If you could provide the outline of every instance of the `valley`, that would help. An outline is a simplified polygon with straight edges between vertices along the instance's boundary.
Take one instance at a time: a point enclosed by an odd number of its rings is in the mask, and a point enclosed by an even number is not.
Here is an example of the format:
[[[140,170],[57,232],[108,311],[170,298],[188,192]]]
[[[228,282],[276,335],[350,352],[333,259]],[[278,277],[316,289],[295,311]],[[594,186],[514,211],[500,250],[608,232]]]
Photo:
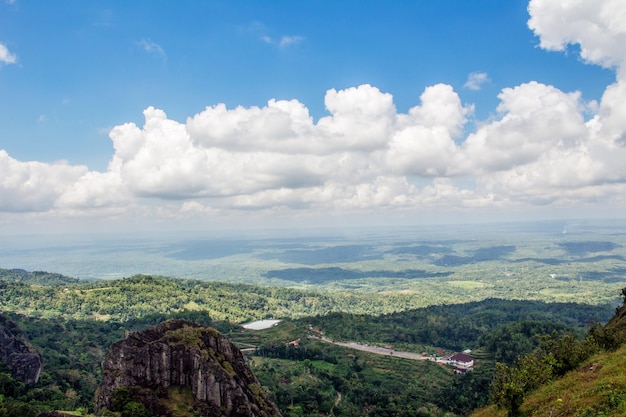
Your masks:
[[[490,388],[498,362],[513,366],[519,357],[541,347],[536,335],[571,335],[582,340],[597,323],[606,323],[621,303],[620,292],[626,282],[626,229],[618,224],[550,223],[511,224],[467,227],[419,228],[384,232],[361,230],[335,235],[319,233],[306,237],[222,237],[209,239],[102,241],[72,245],[39,241],[43,248],[28,247],[23,239],[10,249],[6,241],[0,249],[0,312],[15,322],[41,354],[44,365],[39,383],[30,388],[7,378],[6,370],[0,369],[2,395],[10,415],[31,416],[48,409],[78,410],[84,414],[92,413],[95,388],[102,378],[100,364],[106,351],[129,330],[139,330],[169,319],[183,319],[215,327],[244,351],[254,373],[285,416],[360,415],[463,416],[490,402]],[[475,360],[471,373],[455,374],[452,367],[428,359],[446,357],[468,349]],[[273,326],[258,330],[242,324],[267,319]],[[145,271],[168,272],[163,275]]]
[[[30,271],[51,271],[86,281],[96,281],[127,278],[139,274],[165,276],[203,281],[278,287],[327,293],[346,293],[358,298],[362,294],[395,297],[397,310],[443,303],[478,300],[493,297],[515,299],[531,299],[557,302],[578,301],[604,303],[615,299],[614,294],[621,289],[626,266],[626,224],[618,221],[553,221],[549,222],[429,226],[380,229],[312,230],[216,233],[208,238],[206,234],[186,232],[175,235],[149,235],[20,236],[3,240],[0,244],[0,267],[7,269],[18,268]]]

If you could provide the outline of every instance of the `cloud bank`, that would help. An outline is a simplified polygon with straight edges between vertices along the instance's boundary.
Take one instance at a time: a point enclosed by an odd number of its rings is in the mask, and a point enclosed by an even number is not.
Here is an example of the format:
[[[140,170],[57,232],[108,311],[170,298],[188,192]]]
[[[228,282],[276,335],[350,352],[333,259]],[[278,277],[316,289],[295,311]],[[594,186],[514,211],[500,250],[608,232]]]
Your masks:
[[[106,172],[89,171],[87,167],[17,161],[0,150],[0,211],[11,212],[119,215],[131,211],[172,218],[214,216],[220,213],[256,211],[302,213],[417,212],[421,210],[454,211],[479,208],[504,209],[622,206],[626,204],[626,84],[625,64],[626,10],[619,0],[607,0],[600,5],[594,0],[560,1],[534,0],[529,3],[530,26],[544,49],[562,51],[570,44],[579,44],[582,58],[587,62],[615,69],[616,81],[607,87],[600,102],[591,107],[577,91],[565,92],[536,80],[501,90],[495,116],[472,132],[465,133],[474,106],[463,104],[451,85],[441,84],[425,87],[415,106],[405,113],[397,112],[392,95],[367,84],[341,90],[329,89],[323,99],[329,115],[314,121],[305,105],[297,100],[269,100],[265,106],[228,108],[223,104],[212,105],[182,122],[170,119],[162,109],[146,108],[142,127],[129,123],[114,127],[110,133],[114,151]],[[468,79],[467,88],[479,88],[488,75],[478,73]]]

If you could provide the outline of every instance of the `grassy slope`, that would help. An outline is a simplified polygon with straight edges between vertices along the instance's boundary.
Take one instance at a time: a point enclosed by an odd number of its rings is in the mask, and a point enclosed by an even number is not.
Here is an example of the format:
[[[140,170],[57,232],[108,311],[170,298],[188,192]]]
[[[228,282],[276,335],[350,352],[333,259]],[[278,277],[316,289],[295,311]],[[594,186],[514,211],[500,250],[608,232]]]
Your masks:
[[[597,355],[588,360],[579,370],[571,372],[564,377],[548,385],[542,387],[528,396],[521,408],[523,417],[574,416],[606,416],[624,416],[626,412],[626,344],[616,351]],[[499,410],[491,406],[474,412],[471,417],[506,417],[506,410]]]
[[[622,345],[616,350],[597,354],[585,362],[578,370],[570,372],[563,377],[537,389],[526,397],[520,411],[522,417],[555,417],[560,416],[593,417],[598,416],[609,417],[626,416],[626,342],[626,294],[622,291],[625,298],[625,304],[617,310],[613,318],[608,322],[604,328],[605,333],[611,335],[614,340]],[[492,406],[475,411],[470,417],[491,417],[506,416],[507,412]]]

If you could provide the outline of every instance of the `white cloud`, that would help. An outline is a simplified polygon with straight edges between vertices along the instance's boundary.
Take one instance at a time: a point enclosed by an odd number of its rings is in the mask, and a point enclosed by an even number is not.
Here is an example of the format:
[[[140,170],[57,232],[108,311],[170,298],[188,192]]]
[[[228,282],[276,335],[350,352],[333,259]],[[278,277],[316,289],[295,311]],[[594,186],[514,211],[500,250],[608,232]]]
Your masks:
[[[303,42],[305,38],[301,36],[297,35],[286,35],[282,36],[279,40],[276,40],[267,34],[263,34],[258,36],[263,42],[277,47],[283,49]]]
[[[477,91],[481,89],[482,85],[490,81],[487,73],[483,72],[473,72],[468,75],[468,78],[466,82],[463,87],[472,90]]]
[[[157,55],[164,60],[167,59],[167,55],[164,49],[158,44],[149,39],[143,39],[136,42],[136,45],[148,53]]]
[[[301,36],[282,36],[278,45],[282,48],[290,46],[296,44],[300,43],[305,39]]]
[[[559,51],[565,50],[568,44],[579,44],[582,58],[592,63],[608,67],[622,67],[626,59],[626,51],[623,46],[626,42],[626,10],[623,0],[565,0],[561,1],[543,0],[531,0],[528,9],[531,16],[528,25],[540,39],[540,46],[545,49]]]
[[[504,90],[500,95],[499,116],[461,141],[455,140],[462,132],[472,106],[464,106],[451,86],[441,84],[425,88],[420,104],[399,115],[390,95],[368,85],[326,92],[325,103],[330,114],[314,123],[306,107],[300,102],[270,100],[266,106],[228,109],[223,103],[210,107],[190,118],[184,124],[168,119],[163,111],[151,108],[145,111],[146,122],[142,128],[129,124],[116,127],[111,132],[115,153],[109,170],[136,198],[187,199],[210,198],[213,206],[228,209],[267,209],[273,207],[289,207],[293,209],[376,209],[396,207],[475,207],[564,202],[559,193],[567,189],[567,201],[575,201],[579,187],[587,196],[589,187],[624,181],[621,163],[623,150],[613,141],[597,140],[603,119],[597,117],[586,123],[582,113],[586,110],[578,92],[564,93],[552,86],[532,82]],[[412,185],[408,178],[433,178],[422,188]],[[473,186],[461,188],[455,185],[454,177],[470,179]]]
[[[459,173],[458,150],[454,137],[460,134],[466,119],[466,115],[471,112],[471,107],[463,107],[458,96],[449,85],[439,84],[425,89],[421,97],[422,105],[411,108],[408,115],[399,115],[397,127],[389,143],[387,155],[387,162],[392,171],[404,175],[436,177]]]
[[[35,186],[28,195],[39,196],[35,205],[22,194],[11,207],[5,205],[4,210],[89,210],[141,205],[148,201],[182,201],[178,214],[167,214],[179,218],[214,214],[222,210],[302,210],[337,211],[407,209],[510,207],[530,205],[581,203],[591,195],[600,200],[626,183],[626,169],[622,167],[626,152],[618,133],[624,131],[622,124],[607,122],[621,119],[619,99],[624,93],[618,84],[608,89],[599,107],[599,113],[586,124],[582,114],[585,109],[578,92],[564,93],[553,87],[534,82],[502,90],[498,118],[480,127],[464,140],[458,140],[472,106],[463,106],[451,86],[441,84],[425,88],[420,103],[405,114],[398,113],[390,95],[368,85],[327,92],[325,100],[330,114],[314,123],[307,109],[301,102],[270,100],[266,106],[228,109],[220,103],[189,118],[185,124],[169,119],[163,110],[147,108],[143,127],[130,123],[114,127],[110,133],[115,152],[106,172],[87,172],[84,167],[50,166],[42,164],[40,168],[73,175],[19,175],[25,168],[17,160],[4,167],[4,178],[14,178],[12,187],[4,185],[5,194],[17,193],[21,177]],[[46,177],[47,182],[29,180]]]
[[[501,103],[498,107],[501,118],[481,127],[467,138],[463,145],[464,156],[471,169],[480,172],[486,172],[515,169],[519,166],[535,161],[543,154],[551,149],[567,149],[586,139],[587,132],[582,114],[582,106],[579,92],[566,94],[551,86],[531,82],[517,87],[504,89],[499,96]]]
[[[0,211],[7,212],[16,212],[47,211],[53,208],[57,199],[63,195],[77,180],[87,173],[87,166],[70,166],[64,163],[52,164],[37,162],[20,162],[10,157],[6,151],[0,149]]]
[[[99,14],[96,21],[95,20],[94,25],[98,27],[107,28],[111,26],[113,22],[114,16],[114,14],[112,10],[108,9],[103,9]]]
[[[321,118],[315,125],[307,108],[296,100],[270,100],[266,106],[261,108],[257,107],[228,109],[222,104],[207,108],[202,112],[187,120],[187,129],[194,144],[206,148],[217,147],[231,150],[243,149],[247,152],[255,150],[291,154],[326,154],[344,151],[364,151],[378,149],[385,146],[395,120],[395,107],[391,96],[368,84],[339,91],[333,89],[326,92],[325,103],[331,115]]]
[[[15,64],[17,61],[17,56],[9,51],[5,44],[0,43],[0,64]]]
[[[530,24],[544,48],[563,50],[568,42],[580,42],[586,61],[615,67],[618,77],[597,103],[587,104],[579,91],[565,92],[536,80],[501,90],[496,114],[465,136],[467,117],[474,111],[473,104],[463,104],[452,86],[441,84],[425,87],[418,104],[405,113],[399,113],[390,94],[366,84],[341,90],[329,89],[323,98],[328,114],[315,122],[306,106],[297,100],[269,100],[265,106],[227,108],[224,104],[211,105],[182,123],[168,118],[164,111],[150,107],[144,111],[144,126],[128,123],[114,127],[109,133],[115,149],[106,172],[88,171],[86,167],[16,161],[0,151],[0,210],[84,213],[92,211],[119,214],[122,209],[170,219],[208,217],[227,212],[302,213],[362,213],[430,210],[438,213],[468,209],[527,209],[535,207],[599,207],[605,204],[626,205],[626,103],[626,80],[619,76],[624,60],[622,48],[616,48],[612,35],[619,37],[624,25],[614,1],[605,1],[594,10],[595,0],[552,2],[532,0]]]
[[[55,202],[55,207],[61,209],[70,209],[85,210],[125,206],[133,201],[133,197],[117,171],[115,169],[104,173],[91,171],[86,173],[72,183]]]

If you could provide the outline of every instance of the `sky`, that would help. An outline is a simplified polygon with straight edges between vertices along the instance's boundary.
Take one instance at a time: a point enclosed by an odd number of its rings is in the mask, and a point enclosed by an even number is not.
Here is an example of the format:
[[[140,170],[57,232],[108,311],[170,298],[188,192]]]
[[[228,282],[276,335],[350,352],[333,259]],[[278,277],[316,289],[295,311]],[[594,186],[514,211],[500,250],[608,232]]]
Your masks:
[[[298,1],[212,0],[200,1],[0,0],[0,235],[15,233],[252,228],[415,224],[471,221],[622,217],[626,204],[626,26],[626,3],[622,0],[578,0]]]

